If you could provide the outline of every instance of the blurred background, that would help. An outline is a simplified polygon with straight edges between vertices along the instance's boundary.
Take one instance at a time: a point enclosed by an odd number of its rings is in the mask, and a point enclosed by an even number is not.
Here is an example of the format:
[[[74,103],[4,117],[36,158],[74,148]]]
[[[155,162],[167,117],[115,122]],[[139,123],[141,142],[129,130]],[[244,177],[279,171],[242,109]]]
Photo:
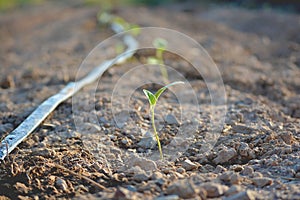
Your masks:
[[[115,6],[130,5],[144,5],[153,6],[166,5],[174,3],[185,3],[190,2],[188,3],[207,4],[213,4],[233,6],[242,7],[249,9],[275,9],[287,12],[300,12],[300,0],[114,0],[110,1],[102,0],[82,0],[87,5],[100,5],[107,8],[107,9],[111,8]],[[47,0],[0,0],[0,11],[7,11],[19,7],[37,4],[41,4]]]

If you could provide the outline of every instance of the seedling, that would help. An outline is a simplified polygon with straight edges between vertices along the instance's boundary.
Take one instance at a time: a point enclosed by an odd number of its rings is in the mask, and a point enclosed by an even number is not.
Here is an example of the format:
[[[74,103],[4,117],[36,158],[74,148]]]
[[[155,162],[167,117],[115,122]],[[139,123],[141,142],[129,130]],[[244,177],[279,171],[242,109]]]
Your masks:
[[[182,84],[185,83],[181,81],[177,81],[172,83],[171,83],[161,88],[154,94],[151,92],[145,89],[143,89],[143,91],[146,96],[148,100],[150,105],[151,121],[154,133],[158,146],[160,154],[160,158],[163,159],[163,155],[160,140],[156,129],[155,122],[155,107],[160,96],[165,90],[171,86],[178,84]]]
[[[120,17],[112,15],[107,12],[99,12],[97,15],[98,22],[101,24],[104,24],[117,25],[121,27],[122,27],[123,31],[130,31],[130,33],[134,36],[135,36],[139,35],[140,31],[140,27],[139,26],[135,24],[129,23],[127,21]]]
[[[164,65],[163,53],[164,53],[167,47],[168,42],[165,39],[161,38],[157,38],[153,41],[153,45],[156,49],[156,53],[155,57],[149,57],[147,61],[148,61],[149,64],[158,64],[160,67],[161,73],[163,77],[165,85],[166,84],[168,84],[168,75],[166,67]]]

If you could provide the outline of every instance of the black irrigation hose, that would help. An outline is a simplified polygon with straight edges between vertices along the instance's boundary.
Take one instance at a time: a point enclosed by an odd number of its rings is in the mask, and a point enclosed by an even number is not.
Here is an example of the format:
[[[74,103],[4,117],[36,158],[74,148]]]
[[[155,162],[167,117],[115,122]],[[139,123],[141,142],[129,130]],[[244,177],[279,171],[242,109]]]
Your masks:
[[[120,56],[113,59],[107,60],[105,61],[94,69],[85,77],[78,81],[68,83],[61,91],[54,95],[50,97],[37,107],[19,126],[10,133],[1,141],[0,148],[0,159],[4,160],[7,155],[12,151],[25,139],[33,132],[52,111],[60,104],[72,96],[85,86],[95,81],[102,76],[103,73],[110,67],[115,64],[120,64],[128,59],[133,56],[138,47],[138,42],[129,34],[125,34],[123,38],[123,42],[127,47],[126,51]],[[124,32],[125,28],[122,24],[114,22],[112,16],[106,15],[110,17],[108,22],[111,28],[115,33],[119,33]]]

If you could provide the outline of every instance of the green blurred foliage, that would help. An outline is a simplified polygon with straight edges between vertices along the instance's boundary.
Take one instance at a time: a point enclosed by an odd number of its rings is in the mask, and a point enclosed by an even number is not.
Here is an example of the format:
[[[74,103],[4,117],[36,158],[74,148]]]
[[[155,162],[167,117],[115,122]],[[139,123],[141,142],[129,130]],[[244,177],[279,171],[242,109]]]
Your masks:
[[[0,11],[8,10],[16,7],[21,6],[28,4],[37,4],[43,2],[43,0],[0,0]]]
[[[110,1],[104,0],[85,0],[85,3],[88,5],[100,5],[105,8],[108,9],[112,8],[116,6],[125,5],[147,5],[151,6],[160,5],[166,4],[174,2],[180,2],[180,0],[108,0]]]

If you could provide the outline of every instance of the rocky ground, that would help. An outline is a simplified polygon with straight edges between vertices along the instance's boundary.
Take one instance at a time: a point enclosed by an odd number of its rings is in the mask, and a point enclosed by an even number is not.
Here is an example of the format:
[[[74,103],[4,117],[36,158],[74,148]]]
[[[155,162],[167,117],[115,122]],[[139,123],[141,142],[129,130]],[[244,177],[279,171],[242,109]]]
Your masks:
[[[115,13],[128,21],[142,26],[154,26],[175,29],[193,38],[205,48],[219,68],[223,79],[227,98],[227,110],[224,125],[213,148],[204,152],[205,136],[211,131],[210,120],[219,113],[212,113],[210,109],[217,109],[211,104],[210,95],[203,78],[192,71],[189,64],[177,56],[167,55],[164,62],[180,72],[191,85],[197,97],[200,111],[180,118],[180,110],[197,110],[197,106],[192,103],[179,106],[175,94],[180,88],[175,89],[163,95],[157,108],[157,123],[164,152],[169,156],[164,161],[151,157],[151,153],[157,152],[156,142],[151,136],[151,132],[147,101],[141,92],[141,88],[158,89],[157,85],[151,84],[142,86],[129,96],[130,123],[116,123],[113,117],[120,116],[123,120],[122,100],[111,99],[118,80],[134,66],[143,64],[149,52],[138,51],[133,58],[124,64],[109,69],[96,85],[87,86],[73,98],[60,105],[43,123],[40,127],[0,164],[0,199],[52,199],[56,198],[93,199],[153,199],[162,200],[187,199],[300,199],[300,193],[300,61],[300,15],[269,10],[245,10],[241,8],[200,6],[193,4],[176,5],[167,7],[153,8],[141,7],[125,7],[116,9]],[[93,47],[113,34],[110,28],[99,26],[96,16],[100,8],[88,6],[74,0],[72,4],[48,2],[37,6],[19,8],[9,12],[0,14],[0,57],[1,61],[0,76],[0,138],[2,139],[28,116],[43,100],[56,93],[70,81],[76,80],[76,74],[81,63]],[[183,141],[172,151],[167,148],[181,132],[194,136]],[[125,89],[142,80],[146,77],[136,75],[126,82]],[[155,80],[158,74],[151,74],[144,71],[139,73]],[[170,79],[176,76],[170,71]],[[187,49],[187,55],[193,52]]]

